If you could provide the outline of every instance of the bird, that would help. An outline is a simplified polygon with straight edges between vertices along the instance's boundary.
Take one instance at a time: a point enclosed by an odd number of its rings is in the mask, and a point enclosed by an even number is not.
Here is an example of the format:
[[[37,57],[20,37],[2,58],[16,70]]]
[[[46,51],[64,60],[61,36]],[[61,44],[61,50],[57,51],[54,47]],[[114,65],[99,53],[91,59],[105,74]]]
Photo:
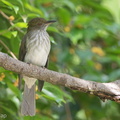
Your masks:
[[[28,26],[27,31],[22,40],[21,43],[19,51],[19,60],[27,63],[30,64],[36,65],[42,67],[47,67],[48,62],[48,58],[51,47],[49,35],[46,30],[47,30],[47,27],[52,23],[57,22],[54,20],[50,20],[48,21],[43,18],[41,18],[37,17],[32,19],[28,22]],[[25,82],[23,96],[21,106],[21,114],[25,116],[34,116],[36,112],[35,92],[35,85],[36,79],[34,78],[28,77],[23,75],[19,75],[19,88],[22,80],[22,78],[23,78]],[[40,80],[38,80],[38,87],[39,91],[41,91],[43,87],[44,83],[44,81]]]

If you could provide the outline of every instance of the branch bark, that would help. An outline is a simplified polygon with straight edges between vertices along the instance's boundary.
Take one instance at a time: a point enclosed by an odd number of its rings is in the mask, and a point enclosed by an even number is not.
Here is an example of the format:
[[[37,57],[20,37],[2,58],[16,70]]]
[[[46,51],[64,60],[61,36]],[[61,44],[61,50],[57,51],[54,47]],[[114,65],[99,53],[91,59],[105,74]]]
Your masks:
[[[45,81],[50,83],[64,86],[74,90],[78,90],[78,91],[87,93],[95,95],[99,97],[103,100],[108,99],[120,103],[120,80],[117,80],[113,82],[107,83],[100,83],[77,78],[69,75],[68,74],[60,73],[40,67],[30,64],[25,63],[15,59],[11,57],[4,53],[0,52],[0,66],[7,70],[8,70],[31,77],[44,80]]]

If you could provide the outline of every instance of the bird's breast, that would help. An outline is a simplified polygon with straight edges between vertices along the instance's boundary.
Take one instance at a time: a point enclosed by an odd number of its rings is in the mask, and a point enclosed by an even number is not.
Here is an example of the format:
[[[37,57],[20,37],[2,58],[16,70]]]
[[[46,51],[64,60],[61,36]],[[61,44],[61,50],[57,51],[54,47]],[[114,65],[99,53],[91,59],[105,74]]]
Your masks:
[[[36,34],[35,36],[28,37],[26,42],[26,46],[27,50],[24,61],[28,63],[30,63],[40,66],[44,66],[46,65],[46,61],[47,61],[50,50],[50,42],[48,34],[46,35],[45,35],[41,33],[40,34]]]

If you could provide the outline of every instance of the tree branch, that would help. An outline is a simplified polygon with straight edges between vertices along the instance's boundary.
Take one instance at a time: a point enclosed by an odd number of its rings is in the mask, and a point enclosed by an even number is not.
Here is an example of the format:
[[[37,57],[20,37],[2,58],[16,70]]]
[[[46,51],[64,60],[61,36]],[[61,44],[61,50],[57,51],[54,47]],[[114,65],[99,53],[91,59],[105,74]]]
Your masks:
[[[78,91],[87,93],[96,95],[97,96],[104,100],[107,99],[115,101],[119,103],[120,103],[120,80],[117,80],[113,82],[107,83],[100,83],[92,81],[89,81],[81,79],[74,77],[71,76],[63,73],[60,73],[40,67],[30,64],[25,63],[15,59],[11,57],[4,53],[0,52],[0,66],[7,70],[8,70],[21,74],[31,77],[44,80],[45,81],[50,83],[64,86],[74,90],[78,90]]]

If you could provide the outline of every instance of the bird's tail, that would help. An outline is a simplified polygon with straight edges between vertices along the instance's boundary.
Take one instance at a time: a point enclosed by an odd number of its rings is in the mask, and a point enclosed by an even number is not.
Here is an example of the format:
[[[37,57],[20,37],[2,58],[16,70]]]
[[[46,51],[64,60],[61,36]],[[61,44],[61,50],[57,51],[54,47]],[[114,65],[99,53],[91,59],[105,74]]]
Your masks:
[[[27,116],[27,115],[32,116],[36,115],[35,114],[36,107],[35,100],[35,83],[31,88],[27,88],[29,87],[25,84],[23,96],[23,100],[21,106],[21,114]]]
[[[42,91],[42,89],[44,85],[44,81],[40,80],[38,80],[38,90],[41,91]]]

